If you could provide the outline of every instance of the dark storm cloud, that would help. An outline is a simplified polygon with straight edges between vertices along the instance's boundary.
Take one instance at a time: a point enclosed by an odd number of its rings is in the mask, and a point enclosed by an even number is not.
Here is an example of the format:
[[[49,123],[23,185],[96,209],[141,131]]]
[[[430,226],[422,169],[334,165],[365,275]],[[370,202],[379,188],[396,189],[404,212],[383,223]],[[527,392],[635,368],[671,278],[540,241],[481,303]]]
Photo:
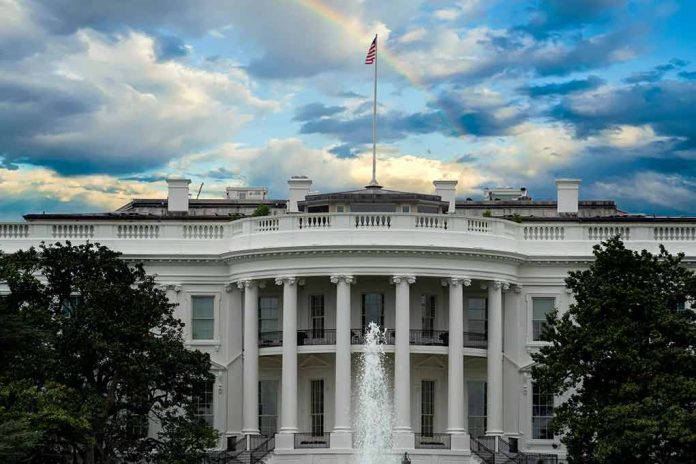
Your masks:
[[[48,30],[56,34],[71,34],[81,28],[87,27],[104,31],[122,30],[124,27],[147,30],[160,27],[174,30],[181,33],[200,35],[212,28],[223,26],[231,20],[234,12],[227,2],[220,0],[198,0],[194,2],[187,0],[127,0],[111,1],[53,0],[28,0],[34,18]]]
[[[564,95],[572,93],[585,91],[594,89],[604,84],[604,80],[596,76],[590,76],[584,79],[579,79],[562,82],[557,82],[545,84],[528,86],[520,88],[520,92],[527,94],[533,97],[555,95]]]
[[[295,121],[310,121],[324,117],[335,115],[344,111],[346,107],[340,106],[328,106],[318,102],[315,102],[299,107],[295,112],[293,119]]]
[[[582,96],[576,98],[568,97],[551,111],[551,115],[556,118],[574,124],[580,136],[621,124],[636,125],[650,125],[660,135],[683,138],[684,142],[675,148],[679,149],[696,148],[696,127],[693,123],[696,118],[696,81],[665,80],[654,84],[643,83],[625,86],[606,94]]]
[[[536,35],[543,35],[550,32],[582,26],[586,24],[608,19],[613,12],[626,5],[627,0],[540,0],[535,7],[531,8],[529,22],[522,28]]]
[[[662,80],[667,73],[683,68],[689,64],[688,62],[680,59],[672,59],[670,62],[665,64],[656,66],[650,70],[633,74],[624,80],[629,83],[654,82]]]

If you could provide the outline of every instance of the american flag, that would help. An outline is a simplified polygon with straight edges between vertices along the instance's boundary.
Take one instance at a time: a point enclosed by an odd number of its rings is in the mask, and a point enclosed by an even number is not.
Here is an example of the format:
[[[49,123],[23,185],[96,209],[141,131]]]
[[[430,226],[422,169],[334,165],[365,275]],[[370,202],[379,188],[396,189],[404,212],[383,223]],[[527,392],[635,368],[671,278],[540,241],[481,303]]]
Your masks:
[[[377,34],[371,44],[366,56],[365,63],[366,64],[374,64],[376,59],[377,47]]]

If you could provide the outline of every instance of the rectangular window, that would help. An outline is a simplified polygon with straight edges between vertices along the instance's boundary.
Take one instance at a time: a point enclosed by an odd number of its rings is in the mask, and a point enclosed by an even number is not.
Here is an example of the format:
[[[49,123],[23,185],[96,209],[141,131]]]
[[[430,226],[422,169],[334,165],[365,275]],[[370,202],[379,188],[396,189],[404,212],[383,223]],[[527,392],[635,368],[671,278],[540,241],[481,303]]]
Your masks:
[[[214,297],[210,296],[191,296],[192,314],[192,339],[197,340],[210,340],[214,338]]]
[[[310,295],[310,324],[312,332],[312,338],[324,338],[325,321],[324,298],[323,293],[318,295]]]
[[[402,213],[409,213],[410,211],[410,206],[408,205],[402,205]]]
[[[269,437],[274,435],[277,430],[277,415],[278,393],[278,381],[274,380],[261,380],[259,383],[259,425],[261,435]]]
[[[310,412],[311,416],[311,432],[313,436],[323,436],[324,432],[324,379],[312,380],[310,387],[311,396],[310,400],[311,406]]]
[[[193,397],[195,416],[197,418],[201,421],[212,427],[214,422],[213,405],[213,382],[203,382],[194,387]]]
[[[381,327],[384,327],[384,295],[380,293],[366,293],[362,295],[362,327],[364,331],[369,326],[370,322],[374,322]]]
[[[258,320],[258,326],[259,334],[262,334],[272,332],[276,332],[279,330],[278,311],[279,306],[277,297],[259,297]]]
[[[336,212],[339,213],[344,213],[345,211],[345,207],[342,205],[337,205],[336,208]]]
[[[471,436],[475,438],[485,435],[487,423],[487,383],[484,381],[467,381],[468,403],[468,430]]]
[[[553,434],[550,428],[550,423],[553,416],[553,408],[554,406],[553,395],[547,393],[535,383],[533,383],[532,418],[532,439],[553,439]]]
[[[555,298],[532,298],[533,315],[532,316],[532,340],[536,341],[540,340],[541,335],[546,324],[546,315],[554,310]]]
[[[471,297],[467,299],[467,308],[468,332],[478,334],[487,334],[487,299],[480,297]]]
[[[435,329],[436,305],[436,296],[431,294],[425,294],[421,296],[422,325],[423,335],[427,337],[432,337]]]
[[[434,432],[434,420],[435,398],[435,382],[431,380],[422,380],[421,385],[421,433],[425,436],[432,436]]]

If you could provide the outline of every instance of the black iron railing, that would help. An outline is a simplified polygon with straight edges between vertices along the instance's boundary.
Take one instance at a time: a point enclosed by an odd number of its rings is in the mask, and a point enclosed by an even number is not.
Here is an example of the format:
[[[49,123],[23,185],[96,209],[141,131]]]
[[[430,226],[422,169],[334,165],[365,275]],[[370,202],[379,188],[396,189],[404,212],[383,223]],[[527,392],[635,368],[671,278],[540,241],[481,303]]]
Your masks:
[[[558,455],[548,454],[525,453],[521,453],[514,459],[515,463],[520,464],[558,464]]]
[[[336,329],[303,329],[297,331],[297,342],[298,346],[319,345],[336,345]]]
[[[283,331],[273,331],[269,332],[265,332],[259,333],[258,338],[258,347],[267,347],[282,346],[283,335]]]
[[[476,348],[487,349],[487,333],[471,332],[464,332],[464,347],[471,348]]]
[[[417,433],[415,436],[415,449],[451,449],[451,436],[448,434],[439,433],[427,434],[423,434]]]
[[[240,437],[231,436],[227,438],[227,451],[245,451],[247,448],[247,435],[243,435]]]
[[[330,434],[328,433],[321,434],[303,433],[294,433],[294,449],[313,448],[330,448]]]
[[[274,436],[269,437],[263,437],[266,439],[262,441],[254,448],[253,448],[250,454],[250,464],[255,464],[262,461],[262,459],[274,449],[275,445]]]
[[[449,335],[447,331],[435,330],[410,330],[410,345],[435,346],[447,346]]]
[[[351,329],[351,344],[357,345],[364,344],[364,329]],[[387,329],[385,337],[385,344],[390,345],[395,345],[395,329]]]
[[[495,462],[494,441],[493,444],[493,449],[486,445],[486,443],[491,444],[490,440],[485,440],[485,444],[481,439],[495,438],[491,437],[481,437],[477,438],[471,437],[470,444],[471,452],[477,456],[482,460],[484,464],[494,464]]]

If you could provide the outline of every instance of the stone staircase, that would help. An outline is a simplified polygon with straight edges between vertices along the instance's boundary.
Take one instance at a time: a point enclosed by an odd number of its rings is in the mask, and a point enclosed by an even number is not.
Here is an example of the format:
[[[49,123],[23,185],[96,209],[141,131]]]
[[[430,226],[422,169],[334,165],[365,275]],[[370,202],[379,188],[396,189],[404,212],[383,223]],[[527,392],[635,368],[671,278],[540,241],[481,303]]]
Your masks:
[[[471,448],[472,456],[483,464],[558,464],[558,456],[553,454],[546,454],[526,453],[519,451],[516,447],[511,448],[510,443],[501,437],[483,437],[475,438],[471,437]]]

